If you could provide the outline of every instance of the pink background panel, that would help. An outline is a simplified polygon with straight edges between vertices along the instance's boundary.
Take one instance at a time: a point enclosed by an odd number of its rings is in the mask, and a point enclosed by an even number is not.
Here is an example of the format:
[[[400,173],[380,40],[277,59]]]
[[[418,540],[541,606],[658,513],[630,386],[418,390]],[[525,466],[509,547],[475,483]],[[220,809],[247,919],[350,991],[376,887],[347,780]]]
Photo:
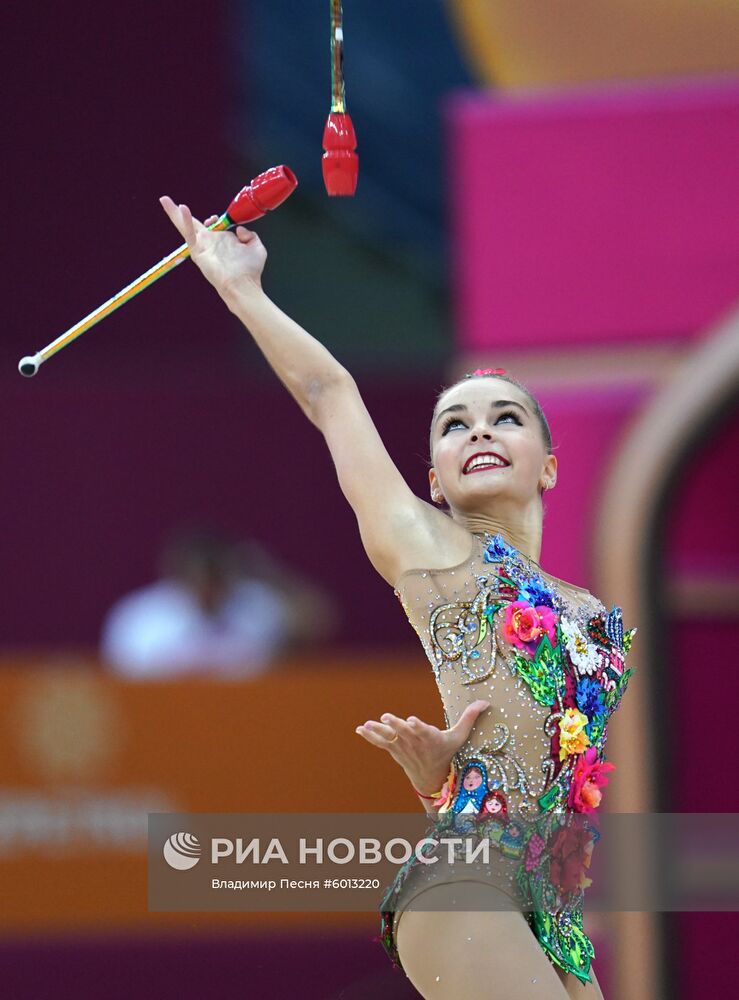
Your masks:
[[[457,329],[462,348],[476,350],[514,341],[519,347],[688,336],[723,313],[739,295],[739,80],[702,81],[649,89],[634,86],[600,91],[519,96],[463,95],[449,105],[450,208],[455,250]]]
[[[739,458],[739,412],[718,427],[702,428],[682,467],[679,483],[672,487],[670,495],[671,503],[665,543],[668,574],[688,576],[692,574],[707,575],[727,580],[739,580],[739,519],[737,515],[736,465]]]
[[[531,388],[540,400],[552,430],[554,449],[558,462],[557,486],[547,497],[541,562],[544,569],[562,579],[591,589],[595,587],[590,561],[593,521],[599,502],[604,470],[612,459],[635,412],[648,396],[648,389],[635,387],[607,389],[582,387],[575,393],[568,391],[540,390],[532,381]]]

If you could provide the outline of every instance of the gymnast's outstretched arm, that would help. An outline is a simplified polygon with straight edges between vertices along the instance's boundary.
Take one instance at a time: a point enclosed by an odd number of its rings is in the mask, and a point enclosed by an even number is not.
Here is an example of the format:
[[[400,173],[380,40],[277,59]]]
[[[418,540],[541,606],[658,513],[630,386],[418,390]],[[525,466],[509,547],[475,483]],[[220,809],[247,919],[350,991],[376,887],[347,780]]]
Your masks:
[[[192,259],[232,312],[245,324],[264,356],[309,419],[323,433],[333,459],[342,491],[354,510],[367,554],[378,572],[393,586],[404,571],[418,567],[441,568],[461,562],[469,552],[469,533],[436,508],[413,495],[386,450],[350,374],[325,347],[280,310],[262,291],[261,276],[267,253],[257,235],[241,226],[234,232],[212,232],[192,216],[189,209],[166,197],[160,199],[164,210],[188,244]]]

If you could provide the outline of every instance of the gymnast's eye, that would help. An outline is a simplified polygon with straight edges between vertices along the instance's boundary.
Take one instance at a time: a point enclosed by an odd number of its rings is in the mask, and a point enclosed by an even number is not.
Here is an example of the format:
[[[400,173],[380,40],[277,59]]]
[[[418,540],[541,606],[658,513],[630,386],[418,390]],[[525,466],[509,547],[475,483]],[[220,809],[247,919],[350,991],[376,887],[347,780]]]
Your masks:
[[[450,429],[455,425],[459,425],[461,427],[466,428],[466,424],[460,419],[455,417],[452,417],[447,419],[442,428],[441,436],[445,436]]]
[[[516,424],[521,425],[521,421],[515,412],[509,410],[502,413],[496,420],[496,424],[505,418],[509,417],[513,419]]]

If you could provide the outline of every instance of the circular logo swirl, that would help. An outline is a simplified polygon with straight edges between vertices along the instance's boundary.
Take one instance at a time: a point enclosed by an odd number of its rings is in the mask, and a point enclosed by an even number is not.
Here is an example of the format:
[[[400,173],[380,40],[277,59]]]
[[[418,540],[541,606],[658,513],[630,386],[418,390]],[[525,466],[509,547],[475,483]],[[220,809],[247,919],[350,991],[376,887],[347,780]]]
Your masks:
[[[187,870],[195,866],[200,859],[202,849],[198,840],[193,834],[181,832],[171,836],[165,843],[163,849],[164,858],[171,867],[179,871]]]

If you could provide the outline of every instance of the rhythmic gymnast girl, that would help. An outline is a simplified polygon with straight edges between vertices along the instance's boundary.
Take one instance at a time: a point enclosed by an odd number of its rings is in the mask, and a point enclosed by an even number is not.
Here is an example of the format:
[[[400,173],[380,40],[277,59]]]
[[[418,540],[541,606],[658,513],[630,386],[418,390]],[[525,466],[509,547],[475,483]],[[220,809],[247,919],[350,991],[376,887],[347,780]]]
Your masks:
[[[248,330],[283,384],[327,441],[342,490],[356,516],[368,560],[396,592],[431,662],[444,706],[447,730],[387,714],[356,729],[370,743],[389,752],[404,770],[435,824],[476,832],[494,847],[486,866],[440,857],[436,865],[404,864],[383,901],[383,943],[421,995],[429,1000],[602,998],[592,967],[593,947],[582,926],[582,904],[592,846],[598,836],[595,817],[610,766],[604,759],[607,722],[620,701],[630,673],[623,665],[635,630],[624,633],[619,608],[606,609],[591,593],[551,576],[540,567],[544,493],[556,484],[557,468],[549,426],[538,402],[523,385],[500,369],[478,371],[445,390],[437,400],[431,423],[430,503],[414,495],[390,459],[349,372],[316,340],[272,303],[260,286],[267,253],[257,235],[241,226],[234,232],[211,232],[185,207],[164,196],[161,205],[190,248],[193,261]]]

